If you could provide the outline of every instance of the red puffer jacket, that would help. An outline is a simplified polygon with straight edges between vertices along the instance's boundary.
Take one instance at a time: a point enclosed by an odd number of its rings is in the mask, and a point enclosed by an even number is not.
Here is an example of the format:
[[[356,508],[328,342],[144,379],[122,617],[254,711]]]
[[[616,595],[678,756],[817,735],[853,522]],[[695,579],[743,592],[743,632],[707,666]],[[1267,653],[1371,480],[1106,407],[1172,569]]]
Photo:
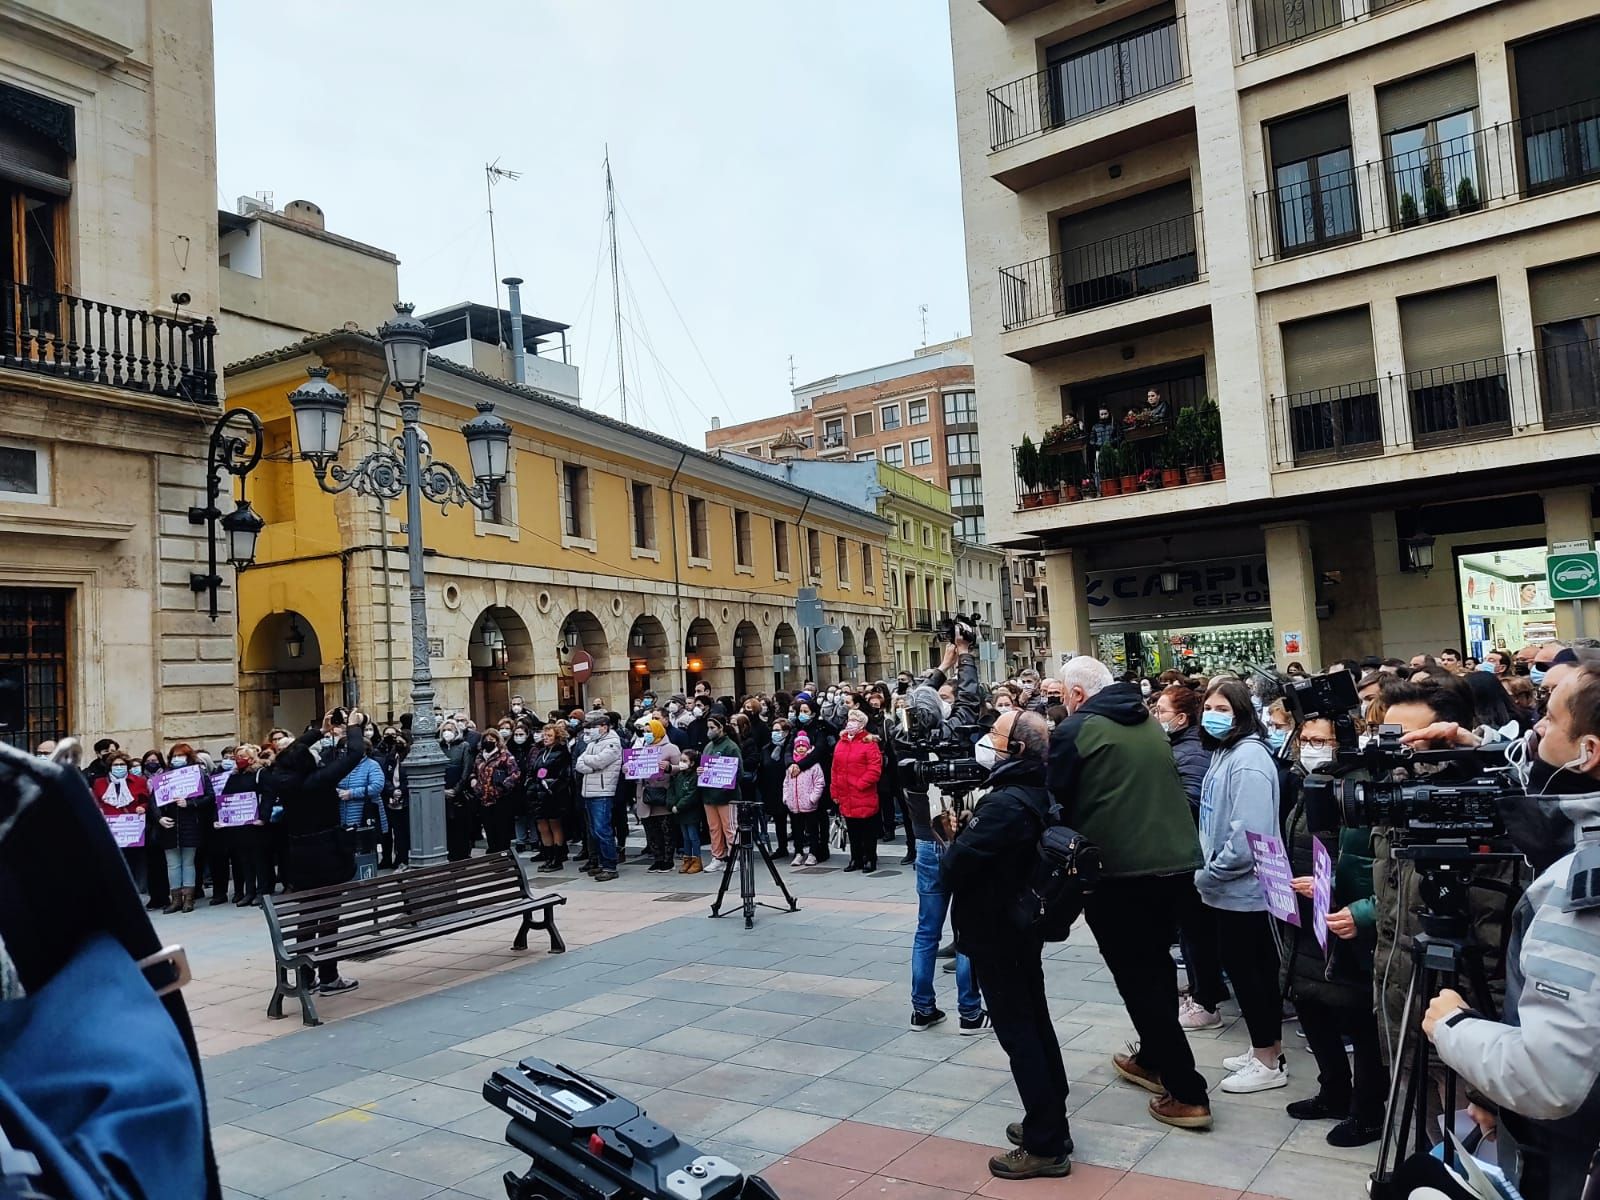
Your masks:
[[[878,783],[883,767],[883,747],[878,740],[865,733],[855,736],[848,734],[842,735],[834,749],[830,785],[831,794],[842,815],[848,819],[862,819],[876,815],[879,811]]]

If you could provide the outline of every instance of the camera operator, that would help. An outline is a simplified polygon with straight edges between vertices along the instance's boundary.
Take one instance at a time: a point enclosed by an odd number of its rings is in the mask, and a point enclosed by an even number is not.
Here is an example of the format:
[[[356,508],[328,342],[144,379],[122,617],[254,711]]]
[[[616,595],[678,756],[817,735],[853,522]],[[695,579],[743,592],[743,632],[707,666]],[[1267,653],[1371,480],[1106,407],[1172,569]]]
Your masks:
[[[1060,675],[1068,717],[1051,734],[1047,786],[1062,810],[1062,820],[1100,848],[1103,859],[1102,877],[1085,902],[1084,913],[1141,1041],[1136,1053],[1112,1055],[1117,1074],[1154,1094],[1148,1109],[1157,1121],[1183,1128],[1210,1128],[1211,1116],[1205,1079],[1196,1069],[1192,1052],[1179,1020],[1176,972],[1169,951],[1179,914],[1193,901],[1195,871],[1203,864],[1195,824],[1164,731],[1151,716],[1136,684],[1114,682],[1104,663],[1082,655],[1063,665]]]
[[[933,837],[928,787],[919,780],[913,765],[930,757],[929,747],[952,744],[959,736],[960,726],[976,723],[982,700],[970,627],[957,627],[940,664],[906,694],[905,726],[886,718],[887,754],[915,838],[918,915],[911,956],[912,1030],[925,1030],[946,1019],[936,1004],[934,981],[937,951],[951,900],[939,873],[943,845]],[[967,956],[958,953],[955,972],[962,1032],[978,1034],[988,1027],[982,1000]],[[953,677],[956,695],[950,714],[945,716],[936,689]]]
[[[1600,669],[1584,665],[1559,682],[1536,732],[1535,757],[1527,762],[1525,803],[1556,807],[1576,829],[1576,848],[1537,877],[1519,903],[1514,916],[1503,1022],[1491,1021],[1472,1011],[1460,994],[1447,989],[1432,1001],[1422,1025],[1442,1060],[1474,1088],[1501,1106],[1499,1142],[1502,1166],[1518,1156],[1507,1152],[1508,1142],[1520,1155],[1519,1189],[1529,1198],[1578,1196],[1591,1172],[1600,1126],[1600,900],[1594,886],[1600,871]]]
[[[991,1175],[1008,1180],[1069,1175],[1072,1145],[1066,1111],[1068,1083],[1044,988],[1041,939],[1016,929],[1010,916],[1013,901],[1033,869],[1041,829],[1049,822],[1050,796],[1045,787],[1045,757],[1050,745],[1048,723],[1037,713],[1002,712],[977,747],[979,761],[990,765],[989,791],[945,851],[941,872],[944,888],[952,895],[956,948],[973,959],[995,1033],[1007,1055],[1024,1111],[1022,1123],[1008,1126],[1007,1135],[1017,1148],[989,1160]]]

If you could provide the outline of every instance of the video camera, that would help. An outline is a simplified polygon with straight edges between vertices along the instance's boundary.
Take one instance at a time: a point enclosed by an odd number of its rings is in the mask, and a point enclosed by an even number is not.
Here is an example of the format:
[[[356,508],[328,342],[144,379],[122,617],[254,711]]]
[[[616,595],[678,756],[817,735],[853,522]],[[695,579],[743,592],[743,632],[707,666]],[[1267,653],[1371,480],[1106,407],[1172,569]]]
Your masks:
[[[1459,840],[1483,841],[1505,833],[1499,802],[1523,792],[1506,767],[1503,746],[1422,750],[1401,744],[1401,728],[1385,724],[1363,741],[1354,726],[1360,703],[1353,678],[1347,671],[1284,680],[1284,701],[1300,725],[1310,720],[1330,720],[1336,728],[1338,747],[1331,771],[1308,774],[1301,787],[1310,832],[1330,835],[1340,827],[1390,827],[1396,845],[1417,845]]]
[[[532,1158],[532,1165],[522,1176],[508,1171],[503,1178],[509,1200],[778,1200],[777,1195],[759,1176],[746,1177],[736,1165],[682,1143],[672,1131],[649,1119],[638,1105],[567,1068],[529,1057],[513,1068],[498,1069],[483,1085],[483,1097],[512,1117],[506,1132],[507,1143]]]
[[[937,624],[935,631],[939,639],[945,643],[952,644],[957,640],[958,636],[970,646],[976,646],[980,640],[982,623],[980,617],[975,613],[969,616],[957,613],[943,616]]]
[[[917,754],[899,759],[899,766],[910,772],[918,789],[925,790],[931,785],[937,787],[941,792],[954,795],[965,794],[988,779],[989,770],[977,762],[973,752],[974,745],[985,730],[981,724],[954,726],[954,736],[947,740],[933,743],[914,743]]]

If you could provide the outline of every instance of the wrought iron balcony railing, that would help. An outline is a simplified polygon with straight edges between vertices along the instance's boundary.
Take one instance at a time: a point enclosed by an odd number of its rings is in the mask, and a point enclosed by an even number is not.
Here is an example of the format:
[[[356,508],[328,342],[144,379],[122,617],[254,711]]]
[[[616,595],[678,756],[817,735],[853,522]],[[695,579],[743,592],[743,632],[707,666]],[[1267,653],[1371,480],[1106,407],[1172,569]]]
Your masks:
[[[1002,324],[1006,330],[1195,282],[1202,276],[1197,249],[1201,235],[1201,212],[1190,214],[1011,267],[1000,269]]]
[[[1184,43],[1184,17],[1177,17],[1061,60],[1044,70],[993,88],[988,93],[991,150],[995,151],[1113,108],[1120,107],[1189,78],[1188,52]]]
[[[210,405],[217,404],[214,350],[216,327],[211,319],[171,317],[61,293],[36,290],[12,281],[0,280],[0,367]]]

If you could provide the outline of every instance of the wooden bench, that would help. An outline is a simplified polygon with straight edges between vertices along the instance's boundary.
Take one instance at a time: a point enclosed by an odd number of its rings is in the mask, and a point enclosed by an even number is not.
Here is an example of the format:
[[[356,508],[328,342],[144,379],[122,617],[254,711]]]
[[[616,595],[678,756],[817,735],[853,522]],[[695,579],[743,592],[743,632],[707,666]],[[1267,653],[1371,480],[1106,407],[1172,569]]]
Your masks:
[[[523,919],[511,948],[525,951],[531,929],[548,932],[551,953],[563,953],[566,947],[556,927],[553,908],[567,902],[561,894],[534,895],[524,865],[512,854],[503,852],[384,876],[261,898],[275,956],[276,985],[266,1013],[271,1019],[283,1018],[283,997],[296,996],[306,1025],[320,1025],[312,998],[316,989],[314,970],[321,963],[382,954],[405,946],[512,917]]]

